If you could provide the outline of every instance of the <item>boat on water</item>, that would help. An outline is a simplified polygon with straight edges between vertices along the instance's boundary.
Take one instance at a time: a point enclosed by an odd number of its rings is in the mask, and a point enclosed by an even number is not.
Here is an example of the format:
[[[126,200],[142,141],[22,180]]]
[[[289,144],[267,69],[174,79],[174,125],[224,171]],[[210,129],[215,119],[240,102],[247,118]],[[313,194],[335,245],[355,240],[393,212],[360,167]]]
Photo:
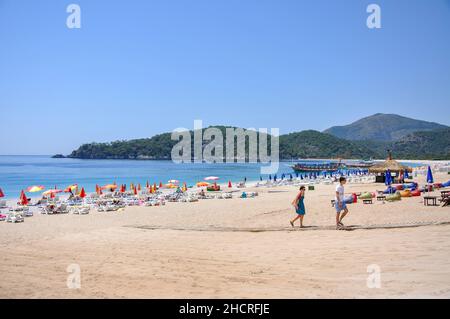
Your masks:
[[[340,159],[339,162],[310,163],[306,163],[304,162],[296,164],[290,167],[296,172],[333,172],[337,171],[341,169],[366,169],[371,167],[376,163],[371,160],[366,160],[354,161],[342,162]]]
[[[374,161],[370,160],[361,160],[363,161],[352,162],[348,162],[344,164],[346,168],[368,168],[372,167],[375,163]]]
[[[292,166],[292,169],[296,172],[331,172],[336,171],[343,167],[343,165],[339,162],[330,162],[326,163],[298,163]]]

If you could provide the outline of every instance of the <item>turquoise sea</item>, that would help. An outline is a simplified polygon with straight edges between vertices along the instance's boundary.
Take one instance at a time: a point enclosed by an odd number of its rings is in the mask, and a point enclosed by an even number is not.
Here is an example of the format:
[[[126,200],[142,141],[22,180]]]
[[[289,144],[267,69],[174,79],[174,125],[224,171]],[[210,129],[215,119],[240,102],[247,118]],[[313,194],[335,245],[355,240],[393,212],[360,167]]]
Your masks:
[[[145,186],[146,181],[153,183],[166,182],[171,179],[176,179],[187,184],[192,185],[208,176],[216,176],[220,177],[219,183],[225,183],[230,180],[235,183],[241,181],[246,177],[248,181],[255,181],[260,179],[260,166],[268,164],[244,163],[218,163],[214,164],[202,163],[194,163],[176,164],[171,161],[108,160],[55,159],[48,156],[0,156],[0,185],[7,198],[18,198],[21,190],[33,185],[44,185],[46,189],[55,187],[63,189],[69,185],[74,184],[84,187],[87,192],[94,192],[96,184],[103,185],[115,182],[119,184],[140,183]],[[291,168],[292,162],[281,162],[278,174],[287,173],[293,173]],[[265,180],[269,176],[262,176]]]
[[[176,179],[187,184],[192,185],[208,176],[216,176],[220,177],[219,183],[234,182],[242,181],[246,177],[248,181],[259,180],[261,164],[249,163],[218,163],[214,164],[200,163],[194,163],[176,164],[171,161],[110,160],[53,159],[49,156],[0,156],[0,185],[7,198],[18,198],[21,190],[33,185],[44,185],[46,189],[55,187],[63,189],[69,185],[74,184],[84,187],[87,192],[94,192],[96,184],[103,185],[115,182],[119,184],[140,183],[145,186],[146,181],[159,183],[160,181],[164,183],[171,179]],[[292,171],[289,166],[290,162],[280,164],[280,173],[288,173]]]

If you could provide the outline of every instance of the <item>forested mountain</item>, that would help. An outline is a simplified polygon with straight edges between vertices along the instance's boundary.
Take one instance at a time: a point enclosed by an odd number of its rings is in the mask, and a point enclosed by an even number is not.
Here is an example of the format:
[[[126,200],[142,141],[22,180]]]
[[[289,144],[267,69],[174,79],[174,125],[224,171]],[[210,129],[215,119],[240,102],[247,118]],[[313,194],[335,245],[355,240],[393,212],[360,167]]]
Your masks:
[[[368,117],[363,118],[351,124],[343,126],[335,126],[323,131],[334,136],[349,140],[364,140],[387,141],[393,141],[398,140],[412,133],[419,131],[428,131],[448,128],[447,126],[436,123],[413,119],[394,114],[383,114],[379,113]]]

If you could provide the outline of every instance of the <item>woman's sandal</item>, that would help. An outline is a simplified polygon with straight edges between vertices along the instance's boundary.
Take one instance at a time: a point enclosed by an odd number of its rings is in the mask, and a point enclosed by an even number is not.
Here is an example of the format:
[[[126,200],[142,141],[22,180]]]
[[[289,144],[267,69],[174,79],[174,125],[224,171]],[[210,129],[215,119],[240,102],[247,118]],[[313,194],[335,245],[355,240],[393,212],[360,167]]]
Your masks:
[[[290,223],[293,228],[294,228],[294,224],[291,220]]]

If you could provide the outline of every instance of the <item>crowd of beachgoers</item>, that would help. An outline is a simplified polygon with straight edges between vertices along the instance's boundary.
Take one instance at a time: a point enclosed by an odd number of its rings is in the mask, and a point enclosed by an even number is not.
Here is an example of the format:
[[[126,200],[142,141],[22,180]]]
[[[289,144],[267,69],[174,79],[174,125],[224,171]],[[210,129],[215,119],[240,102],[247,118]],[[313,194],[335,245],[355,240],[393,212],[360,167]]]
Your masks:
[[[207,199],[229,199],[234,197],[247,198],[258,196],[258,191],[246,191],[247,186],[253,190],[262,187],[292,186],[313,189],[316,184],[328,185],[339,184],[340,177],[345,177],[345,182],[350,184],[365,183],[376,183],[376,174],[370,174],[366,171],[355,171],[342,173],[328,174],[283,174],[281,178],[271,177],[267,181],[247,182],[245,177],[243,181],[233,185],[230,181],[222,185],[218,184],[219,177],[211,176],[193,186],[181,185],[178,180],[171,180],[166,184],[152,185],[148,183],[143,187],[139,184],[131,184],[128,188],[126,184],[119,185],[115,183],[103,186],[97,186],[95,192],[89,194],[77,185],[70,185],[64,190],[50,189],[43,192],[41,198],[30,199],[23,190],[18,202],[12,201],[0,200],[0,220],[12,222],[23,222],[26,217],[32,217],[35,213],[46,214],[66,214],[70,213],[83,215],[88,214],[92,211],[105,212],[119,211],[131,206],[162,206],[169,202],[194,202]],[[426,192],[442,189],[442,198],[438,199],[445,205],[448,205],[448,193],[445,188],[450,187],[450,180],[436,183],[427,176],[427,185],[419,186],[413,179],[419,175],[430,175],[432,170],[436,172],[448,172],[449,166],[443,163],[432,166],[414,168],[410,179],[394,185],[392,177],[385,190],[371,193],[357,193],[347,194],[343,199],[343,204],[350,204],[355,202],[359,199],[370,204],[372,199],[391,201],[399,200],[403,197],[420,196]],[[26,189],[30,192],[43,191],[44,186],[31,186]],[[332,205],[336,201],[336,197],[331,198]]]

